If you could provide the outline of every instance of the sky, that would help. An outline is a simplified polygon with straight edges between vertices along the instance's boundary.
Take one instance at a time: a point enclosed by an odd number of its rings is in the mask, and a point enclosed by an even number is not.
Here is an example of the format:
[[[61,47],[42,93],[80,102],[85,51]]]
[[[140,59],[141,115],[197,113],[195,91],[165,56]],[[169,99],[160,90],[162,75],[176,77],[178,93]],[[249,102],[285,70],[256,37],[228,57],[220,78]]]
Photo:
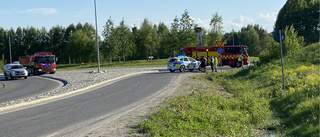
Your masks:
[[[118,26],[123,18],[125,23],[129,27],[135,26],[140,27],[144,19],[148,19],[152,24],[165,23],[169,29],[175,17],[180,18],[186,9],[190,16],[198,26],[206,29],[210,29],[210,21],[216,12],[223,18],[223,28],[224,32],[238,31],[249,24],[259,24],[261,27],[269,32],[272,32],[279,11],[285,4],[286,0],[201,0],[96,0],[98,34],[101,35],[107,20],[111,17],[115,25]],[[94,0],[1,0],[0,5],[0,26],[6,30],[12,28],[15,30],[19,27],[26,28],[32,26],[40,29],[44,26],[48,31],[54,26],[58,25],[67,28],[70,24],[87,23],[92,24],[95,28],[95,11]]]

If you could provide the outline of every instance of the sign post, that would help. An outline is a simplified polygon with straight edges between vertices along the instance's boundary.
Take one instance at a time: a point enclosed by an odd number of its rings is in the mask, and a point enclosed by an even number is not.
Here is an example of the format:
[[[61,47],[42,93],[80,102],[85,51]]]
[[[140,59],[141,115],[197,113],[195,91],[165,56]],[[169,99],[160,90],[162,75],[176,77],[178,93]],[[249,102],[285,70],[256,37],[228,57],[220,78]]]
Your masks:
[[[216,41],[216,45],[217,44],[219,48],[218,47],[218,52],[220,55],[220,63],[221,75],[222,73],[222,55],[221,55],[223,52],[223,48],[222,50],[221,46],[223,42],[224,41]]]
[[[282,43],[285,39],[285,33],[281,30],[275,30],[274,33],[274,40],[279,43],[280,43],[281,60],[282,70],[282,76],[283,86],[283,90],[285,90],[285,85],[284,74],[283,59],[282,47]]]

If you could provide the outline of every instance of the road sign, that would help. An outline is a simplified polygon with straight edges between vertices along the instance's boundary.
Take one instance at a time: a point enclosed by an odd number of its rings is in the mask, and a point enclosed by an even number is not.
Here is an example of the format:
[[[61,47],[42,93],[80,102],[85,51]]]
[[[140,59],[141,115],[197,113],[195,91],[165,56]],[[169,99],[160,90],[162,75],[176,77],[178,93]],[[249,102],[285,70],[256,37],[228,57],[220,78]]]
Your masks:
[[[221,46],[223,42],[224,41],[216,41],[216,43],[220,48]]]
[[[221,48],[220,48],[217,50],[219,54],[222,54],[223,53],[223,49]]]
[[[280,39],[282,43],[285,39],[285,33],[281,30],[275,30],[273,34],[274,38],[275,41],[279,43],[280,43]]]

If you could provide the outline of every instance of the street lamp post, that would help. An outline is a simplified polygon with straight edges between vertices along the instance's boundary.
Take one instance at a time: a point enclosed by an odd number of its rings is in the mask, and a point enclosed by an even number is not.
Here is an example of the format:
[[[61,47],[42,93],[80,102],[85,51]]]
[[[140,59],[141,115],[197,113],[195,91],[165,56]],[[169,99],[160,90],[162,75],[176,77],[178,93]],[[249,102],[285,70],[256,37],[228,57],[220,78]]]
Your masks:
[[[10,59],[10,63],[12,63],[12,59],[11,48],[11,44],[10,35],[10,31],[9,33],[9,49]]]
[[[100,64],[99,51],[98,36],[97,21],[96,5],[96,0],[94,0],[95,14],[95,18],[96,32],[96,39],[97,51],[98,65],[98,73],[100,73]]]

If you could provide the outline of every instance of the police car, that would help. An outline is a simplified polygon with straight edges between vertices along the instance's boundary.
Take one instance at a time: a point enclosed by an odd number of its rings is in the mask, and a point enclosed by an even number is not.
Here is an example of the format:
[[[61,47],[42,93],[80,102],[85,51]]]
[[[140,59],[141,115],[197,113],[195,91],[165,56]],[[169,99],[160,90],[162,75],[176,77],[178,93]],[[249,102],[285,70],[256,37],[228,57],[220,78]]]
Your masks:
[[[167,69],[171,72],[175,72],[173,71],[178,70],[181,72],[184,72],[186,70],[193,71],[194,69],[198,69],[201,62],[197,61],[194,59],[190,57],[184,56],[180,56],[172,58],[168,61],[167,65]]]

